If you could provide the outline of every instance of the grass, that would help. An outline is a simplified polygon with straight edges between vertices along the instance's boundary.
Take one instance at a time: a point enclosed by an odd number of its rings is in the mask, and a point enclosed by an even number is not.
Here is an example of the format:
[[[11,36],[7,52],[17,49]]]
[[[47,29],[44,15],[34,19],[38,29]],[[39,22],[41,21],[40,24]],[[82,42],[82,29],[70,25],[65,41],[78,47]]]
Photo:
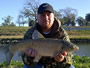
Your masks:
[[[23,62],[15,61],[11,61],[10,65],[8,66],[6,66],[6,62],[0,63],[0,68],[23,68],[23,64],[24,66]]]
[[[7,38],[12,39],[10,38],[15,38],[15,39],[19,38],[23,38],[23,37],[26,32],[30,27],[0,27],[0,39],[1,39],[5,38],[3,39]],[[67,30],[67,32],[70,38],[79,39],[90,39],[90,30],[70,30],[72,31]],[[90,26],[85,26],[85,28],[90,28]],[[82,27],[83,26],[79,27],[76,28],[84,28],[84,26]],[[64,28],[68,28],[70,27],[66,27]],[[73,28],[73,27],[72,26],[72,28]]]
[[[82,36],[84,35],[80,36],[82,35],[78,36],[73,35],[75,36],[69,35],[71,39],[90,39],[90,35],[84,36],[86,35]]]
[[[87,35],[87,37],[90,33],[90,30],[70,30],[72,31],[67,31],[69,35],[70,35],[74,36],[72,35],[78,36],[82,35],[83,36]]]
[[[83,57],[78,56],[74,56],[73,59],[74,60],[73,65],[77,68],[90,68],[90,57],[86,56],[81,56]]]
[[[0,39],[21,39],[25,36],[23,35],[20,35],[16,36],[0,36]]]
[[[90,68],[90,57],[86,56],[81,56],[83,57],[77,56],[75,55],[73,58],[73,64],[75,67],[76,68]],[[0,68],[24,68],[23,67],[24,64],[21,62],[15,61],[11,61],[11,63],[8,67],[6,66],[6,62],[0,63]]]
[[[67,31],[68,34],[70,38],[77,39],[90,39],[90,30],[70,30],[72,31]]]
[[[3,35],[24,35],[25,33],[30,27],[0,27],[0,34]]]
[[[79,28],[90,28],[90,26],[66,26],[68,27],[64,26],[62,27],[67,28],[76,28],[74,27]]]

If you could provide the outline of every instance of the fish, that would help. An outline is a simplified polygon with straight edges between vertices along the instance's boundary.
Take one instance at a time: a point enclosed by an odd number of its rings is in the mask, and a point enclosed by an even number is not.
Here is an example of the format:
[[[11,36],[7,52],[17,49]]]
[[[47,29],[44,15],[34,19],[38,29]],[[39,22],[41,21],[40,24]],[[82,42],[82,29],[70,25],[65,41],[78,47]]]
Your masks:
[[[39,31],[35,30],[34,31],[32,35],[32,39],[43,39],[41,38],[45,39],[45,38]]]
[[[37,51],[38,54],[35,56],[34,62],[38,62],[42,56],[46,56],[53,57],[58,53],[61,53],[63,51],[69,52],[73,52],[79,50],[79,47],[76,45],[70,42],[60,39],[59,40],[57,39],[43,39],[45,38],[41,35],[42,36],[38,36],[39,35],[41,34],[37,31],[36,30],[33,36],[32,34],[33,37],[36,34],[36,31],[38,35],[37,36],[37,38],[34,37],[32,38],[34,39],[30,39],[24,40],[18,43],[10,45],[11,46],[8,46],[7,50],[8,48],[8,50],[6,54],[6,61],[7,65],[6,63],[7,67],[9,65],[11,60],[15,53],[19,52],[24,53],[25,53],[25,52],[27,48],[31,48]]]

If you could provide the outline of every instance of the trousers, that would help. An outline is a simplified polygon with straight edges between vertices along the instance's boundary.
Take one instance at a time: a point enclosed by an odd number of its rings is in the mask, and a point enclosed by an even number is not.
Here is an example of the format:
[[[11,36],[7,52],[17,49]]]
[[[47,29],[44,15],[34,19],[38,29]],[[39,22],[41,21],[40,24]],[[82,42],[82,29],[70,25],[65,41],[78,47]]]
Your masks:
[[[38,64],[33,68],[43,68],[44,68],[44,67]],[[31,68],[33,67],[30,67],[26,65],[25,64],[23,68]],[[70,67],[71,68],[75,68],[72,64]]]
[[[44,67],[38,64],[33,68],[43,68]],[[32,68],[32,67],[26,65],[25,64],[23,68]]]

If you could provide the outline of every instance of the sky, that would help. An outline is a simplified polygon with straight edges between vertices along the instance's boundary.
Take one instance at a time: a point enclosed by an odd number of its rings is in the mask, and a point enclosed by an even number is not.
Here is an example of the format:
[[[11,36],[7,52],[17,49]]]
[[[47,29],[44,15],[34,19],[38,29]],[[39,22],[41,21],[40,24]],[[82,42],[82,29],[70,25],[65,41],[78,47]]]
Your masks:
[[[78,16],[83,16],[81,17],[85,18],[85,15],[88,13],[90,13],[90,0],[39,0],[41,5],[43,3],[48,3],[52,5],[54,9],[55,10],[59,11],[59,9],[64,9],[68,7],[75,9],[77,9],[78,13]],[[20,11],[21,11],[24,9],[22,8],[26,6],[26,0],[0,0],[0,25],[3,21],[2,18],[4,18],[8,16],[9,15],[13,17],[12,21],[13,19],[13,22],[16,22],[17,18],[18,14],[19,16]]]

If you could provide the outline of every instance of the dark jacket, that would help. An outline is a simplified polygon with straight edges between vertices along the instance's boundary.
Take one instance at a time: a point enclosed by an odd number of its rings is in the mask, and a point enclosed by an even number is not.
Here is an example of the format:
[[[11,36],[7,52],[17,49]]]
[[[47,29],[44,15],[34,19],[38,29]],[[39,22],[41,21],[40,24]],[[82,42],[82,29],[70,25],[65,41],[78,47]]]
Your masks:
[[[71,41],[70,40],[67,33],[61,26],[61,22],[59,21],[55,18],[54,24],[53,25],[51,29],[51,31],[49,34],[45,34],[42,32],[42,28],[41,27],[37,22],[34,27],[30,28],[26,33],[24,37],[24,40],[28,39],[32,39],[32,35],[34,31],[34,30],[38,30],[45,38],[49,38],[62,39],[67,41]],[[70,66],[72,63],[72,54],[68,54],[65,58],[63,62],[56,62],[54,59],[54,58],[47,57],[43,56],[38,63],[39,64],[46,66],[49,68],[70,68],[67,66]],[[34,57],[30,57],[25,54],[23,54],[22,57],[24,64],[31,66],[32,66],[36,63],[33,62]],[[52,66],[53,66],[54,67],[52,67]],[[67,67],[65,67],[65,66],[66,66]]]

